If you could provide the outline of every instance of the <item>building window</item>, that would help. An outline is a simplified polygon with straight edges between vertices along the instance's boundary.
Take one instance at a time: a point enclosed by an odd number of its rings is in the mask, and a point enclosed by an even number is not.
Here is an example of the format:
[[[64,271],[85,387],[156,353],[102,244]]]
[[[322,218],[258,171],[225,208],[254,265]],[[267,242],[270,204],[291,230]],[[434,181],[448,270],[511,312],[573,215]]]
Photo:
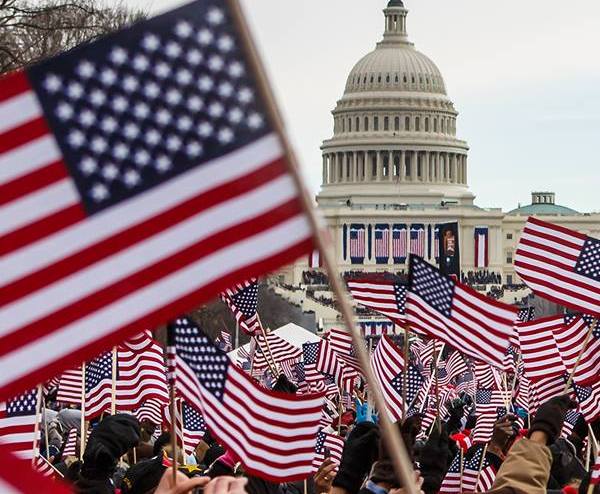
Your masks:
[[[410,117],[407,116],[405,119],[405,130],[409,131],[410,129]]]
[[[507,275],[507,283],[508,285],[512,285],[513,283],[513,276],[511,275]]]
[[[374,179],[377,175],[377,164],[375,159],[373,159],[372,164],[372,174],[371,174]]]
[[[364,120],[364,130],[367,131],[369,130],[369,121],[368,117],[365,117]]]
[[[442,118],[441,121],[441,132],[444,133],[445,133],[445,119]]]
[[[383,169],[383,177],[388,177],[389,175],[389,166],[387,162],[385,162],[382,167]]]
[[[416,117],[415,120],[415,129],[416,131],[420,131],[420,117]]]
[[[400,175],[400,166],[399,162],[394,161],[394,168],[393,172],[395,177],[399,177]]]
[[[385,116],[387,117],[384,117],[384,131],[389,131],[389,117]]]
[[[434,132],[437,133],[438,131],[438,123],[437,118],[434,118],[433,120]]]
[[[374,118],[374,131],[379,131],[379,119],[376,115]]]
[[[348,132],[352,132],[352,120],[350,117],[348,120]]]
[[[511,252],[508,252],[506,256],[506,263],[508,264],[512,264],[513,262],[513,257]]]
[[[429,132],[429,119],[427,116],[425,119],[425,132]]]
[[[345,132],[345,119],[343,118],[341,119],[342,123],[342,132]]]
[[[507,233],[506,235],[506,239],[508,240],[512,240],[513,238],[513,234],[511,233]]]
[[[360,118],[358,117],[356,117],[355,122],[355,126],[356,128],[355,129],[357,133],[360,129],[359,130],[360,122]]]

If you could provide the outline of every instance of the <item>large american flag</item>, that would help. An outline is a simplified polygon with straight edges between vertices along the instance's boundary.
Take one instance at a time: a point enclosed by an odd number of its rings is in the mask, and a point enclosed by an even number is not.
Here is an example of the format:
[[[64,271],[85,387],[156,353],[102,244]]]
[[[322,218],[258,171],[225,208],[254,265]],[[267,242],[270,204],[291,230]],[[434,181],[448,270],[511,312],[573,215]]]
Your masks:
[[[367,280],[355,279],[347,282],[348,288],[354,299],[357,303],[372,310],[382,314],[398,324],[403,324],[405,320],[405,309],[406,293],[407,287],[397,282],[385,280]]]
[[[275,482],[280,482],[304,478],[311,474],[315,451],[315,446],[323,402],[323,394],[296,396],[270,392],[258,385],[231,361],[226,354],[214,346],[208,337],[187,318],[180,318],[169,326],[169,345],[176,350],[176,385],[182,397],[202,414],[209,429],[224,447],[235,452],[247,472]]]
[[[41,419],[37,409],[38,397],[38,389],[34,388],[7,401],[0,403],[0,444],[8,449],[20,458],[29,460],[33,459],[36,453],[34,450],[34,443],[40,439],[40,433],[39,428],[36,432],[36,424]]]
[[[259,334],[261,330],[259,317],[257,312],[258,300],[258,279],[251,279],[226,290],[221,294],[221,298],[228,306],[232,312],[241,329],[248,334],[253,336]]]
[[[416,255],[420,257],[425,257],[425,237],[426,233],[424,227],[424,225],[420,224],[411,225],[410,234],[410,248],[409,250],[410,254]]]
[[[366,231],[364,225],[351,225],[350,232],[350,242],[349,240],[350,248],[350,256],[353,262],[363,261],[366,254]]]
[[[515,270],[520,277],[534,292],[559,304],[580,311],[600,317],[600,240],[585,235],[561,226],[530,217],[525,226],[518,245],[515,258]]]
[[[413,330],[430,335],[460,349],[462,353],[502,368],[505,353],[509,345],[509,338],[512,333],[514,321],[517,319],[518,309],[501,303],[480,294],[474,290],[441,274],[438,270],[419,257],[411,256],[410,276],[411,280],[407,297],[406,310],[407,321]]]
[[[0,80],[0,201],[3,221],[0,225],[0,333],[0,396],[5,398],[92,357],[142,327],[155,327],[174,315],[204,302],[235,283],[272,270],[312,250],[311,229],[299,199],[299,191],[287,169],[282,141],[267,120],[265,106],[257,89],[254,72],[243,56],[245,50],[229,11],[218,0],[199,0],[73,50]]]
[[[407,230],[406,225],[394,225],[392,232],[392,256],[395,263],[404,263],[408,255],[408,251]]]
[[[389,225],[385,225],[375,225],[374,234],[374,245],[375,257],[377,262],[387,264],[389,260],[390,252],[389,244],[390,236],[390,230]]]

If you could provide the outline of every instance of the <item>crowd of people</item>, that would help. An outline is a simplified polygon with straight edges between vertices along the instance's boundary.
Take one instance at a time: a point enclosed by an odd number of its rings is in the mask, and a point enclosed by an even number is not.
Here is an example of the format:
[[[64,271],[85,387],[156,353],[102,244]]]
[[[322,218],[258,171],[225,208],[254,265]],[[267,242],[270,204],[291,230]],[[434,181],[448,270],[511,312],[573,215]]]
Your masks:
[[[488,270],[480,270],[478,271],[470,271],[461,273],[461,282],[469,286],[482,285],[502,285],[502,276],[497,273],[491,272]]]
[[[312,270],[314,271],[304,271],[302,274],[302,280],[304,285],[329,285],[329,280],[327,275],[320,271]]]

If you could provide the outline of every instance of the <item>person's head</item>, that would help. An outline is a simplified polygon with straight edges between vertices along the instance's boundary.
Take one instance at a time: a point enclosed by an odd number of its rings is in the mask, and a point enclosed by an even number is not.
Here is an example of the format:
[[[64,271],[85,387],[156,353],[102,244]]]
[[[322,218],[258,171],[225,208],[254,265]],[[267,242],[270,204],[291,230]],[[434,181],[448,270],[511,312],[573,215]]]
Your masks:
[[[381,460],[374,463],[371,472],[369,480],[375,484],[387,490],[402,488],[402,484],[398,481],[391,460]]]
[[[153,456],[161,456],[164,448],[167,444],[170,444],[170,439],[171,437],[169,432],[163,432],[156,440],[153,447]]]
[[[125,474],[121,482],[121,490],[122,494],[145,494],[152,491],[158,485],[163,474],[166,469],[162,464],[162,458],[159,457],[142,461],[132,466]]]

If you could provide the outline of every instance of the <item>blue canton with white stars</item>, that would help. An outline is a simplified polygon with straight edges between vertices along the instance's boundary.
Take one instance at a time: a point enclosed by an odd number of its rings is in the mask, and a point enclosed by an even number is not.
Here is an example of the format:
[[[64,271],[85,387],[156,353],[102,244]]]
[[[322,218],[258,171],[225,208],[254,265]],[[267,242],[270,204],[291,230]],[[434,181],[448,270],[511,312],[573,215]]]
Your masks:
[[[414,400],[422,385],[424,380],[420,372],[414,365],[410,364],[408,369],[407,384],[407,402],[410,403]],[[392,388],[401,396],[403,393],[403,373],[401,373],[392,379],[391,384]]]
[[[480,389],[476,391],[476,396],[475,400],[476,404],[489,404],[491,403],[492,395],[492,391],[488,389]]]
[[[465,464],[465,470],[481,471],[491,465],[486,457],[482,463],[482,459],[484,446],[480,445],[473,449],[472,453],[470,458],[468,458]]]
[[[219,400],[223,399],[224,392],[230,360],[226,354],[215,346],[206,334],[204,334],[189,318],[179,318],[169,328],[171,332],[170,341],[176,348],[177,355],[187,364],[194,373],[202,386]]]
[[[258,282],[254,281],[244,288],[236,293],[231,297],[236,307],[243,315],[247,319],[248,319],[255,315],[257,311],[258,295]]]
[[[90,392],[99,385],[102,381],[107,379],[112,381],[112,352],[106,352],[101,355],[87,364],[86,366],[85,383],[86,392]]]
[[[600,281],[600,240],[588,237],[584,244],[576,265],[575,268],[576,273],[580,274],[588,278],[590,278],[596,281]]]
[[[315,452],[318,454],[324,454],[324,449],[325,441],[327,437],[327,434],[323,432],[319,432],[317,435],[317,440],[315,448]]]
[[[197,411],[190,405],[184,402],[182,403],[183,419],[184,428],[190,431],[206,431],[207,427],[201,414]]]
[[[395,284],[394,289],[397,307],[400,314],[404,314],[405,312],[407,288],[405,285]]]
[[[181,8],[141,23],[90,44],[84,45],[29,69],[28,74],[87,211],[91,214],[127,199],[203,163],[233,151],[268,133],[265,116],[231,19],[221,3],[215,0],[199,0]]]
[[[307,343],[303,344],[303,359],[304,365],[316,364],[318,356],[320,342],[315,343]]]
[[[436,269],[421,259],[415,256],[411,256],[411,282],[410,291],[416,294],[421,298],[429,305],[448,318],[451,318],[453,296],[454,292],[454,283],[449,279],[443,275]]]
[[[10,400],[6,403],[6,414],[8,417],[25,416],[35,415],[37,411],[37,397],[38,393],[37,388],[18,396]]]

